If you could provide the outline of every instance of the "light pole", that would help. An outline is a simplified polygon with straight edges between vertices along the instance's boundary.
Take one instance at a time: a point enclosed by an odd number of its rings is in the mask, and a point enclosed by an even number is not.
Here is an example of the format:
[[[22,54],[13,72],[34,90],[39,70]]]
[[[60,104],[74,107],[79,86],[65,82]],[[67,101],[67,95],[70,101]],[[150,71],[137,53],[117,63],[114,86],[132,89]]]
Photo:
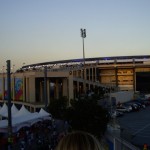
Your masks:
[[[84,44],[84,38],[86,38],[86,29],[82,29],[81,27],[80,32],[81,30],[81,35],[83,43],[83,69],[84,67],[83,72],[83,77],[84,83],[83,84],[84,94],[86,94],[86,90],[85,81],[85,57]]]
[[[45,106],[45,110],[47,110],[48,101],[47,100],[47,66],[45,66],[44,69],[44,96]]]
[[[11,110],[11,75],[10,77],[11,73],[10,71],[11,69],[11,64],[10,60],[5,61],[7,62],[7,90],[8,96],[7,94],[8,98],[7,97],[8,105],[8,149],[11,149],[12,139],[12,125]]]
[[[81,35],[83,43],[83,56],[84,66],[85,68],[85,57],[84,44],[84,39],[86,36],[86,29],[82,29],[81,27],[80,31],[81,29]]]

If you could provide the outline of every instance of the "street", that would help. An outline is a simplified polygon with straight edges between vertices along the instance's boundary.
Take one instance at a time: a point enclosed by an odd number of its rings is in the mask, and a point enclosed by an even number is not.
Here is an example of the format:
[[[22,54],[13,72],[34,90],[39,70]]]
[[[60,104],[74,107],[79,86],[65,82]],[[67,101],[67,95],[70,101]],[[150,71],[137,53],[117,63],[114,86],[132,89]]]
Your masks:
[[[144,109],[139,110],[141,111],[135,112],[125,113],[123,117],[117,118],[120,125],[121,131],[121,136],[132,143],[133,144],[137,146],[142,147],[145,143],[149,145],[150,147],[150,106],[149,106]]]

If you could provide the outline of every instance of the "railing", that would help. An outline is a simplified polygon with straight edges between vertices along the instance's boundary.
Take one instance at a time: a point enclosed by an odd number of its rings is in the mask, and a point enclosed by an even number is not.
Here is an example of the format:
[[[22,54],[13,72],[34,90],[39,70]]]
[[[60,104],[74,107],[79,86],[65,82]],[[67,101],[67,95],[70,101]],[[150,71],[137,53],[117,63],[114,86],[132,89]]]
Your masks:
[[[141,150],[130,143],[121,138],[119,138],[115,137],[114,140],[114,146],[115,148],[113,149],[118,150]]]
[[[108,141],[108,147],[110,142],[113,146],[114,147],[110,149],[113,150],[139,150],[141,149],[137,147],[130,143],[124,139],[120,137],[120,130],[118,129],[112,128],[108,130],[105,135],[106,141],[107,143]]]

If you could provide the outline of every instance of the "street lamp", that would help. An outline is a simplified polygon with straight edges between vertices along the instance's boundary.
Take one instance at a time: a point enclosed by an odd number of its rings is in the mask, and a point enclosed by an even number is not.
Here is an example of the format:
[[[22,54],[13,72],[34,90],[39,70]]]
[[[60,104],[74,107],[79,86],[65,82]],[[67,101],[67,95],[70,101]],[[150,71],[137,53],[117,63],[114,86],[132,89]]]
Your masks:
[[[84,92],[84,94],[86,94],[86,90],[85,79],[85,57],[84,44],[84,39],[86,36],[86,29],[82,29],[81,27],[80,32],[81,30],[81,35],[83,43],[83,64],[84,62],[83,66],[84,70],[83,68],[83,76],[84,82],[83,84],[84,88],[83,86]]]

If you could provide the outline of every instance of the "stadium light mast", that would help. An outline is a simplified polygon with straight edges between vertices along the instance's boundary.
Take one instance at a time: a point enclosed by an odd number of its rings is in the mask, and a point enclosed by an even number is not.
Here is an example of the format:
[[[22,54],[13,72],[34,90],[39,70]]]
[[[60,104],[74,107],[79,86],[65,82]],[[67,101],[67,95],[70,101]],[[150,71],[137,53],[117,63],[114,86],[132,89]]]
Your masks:
[[[83,45],[83,69],[84,67],[83,71],[83,75],[84,83],[83,84],[84,94],[86,94],[86,90],[85,77],[85,56],[84,43],[84,38],[86,38],[86,29],[82,29],[81,27],[80,32],[81,30],[81,34]]]
[[[84,66],[85,68],[85,57],[84,44],[84,38],[86,38],[86,29],[82,29],[81,27],[80,31],[81,29],[81,35],[83,43],[83,56]]]

